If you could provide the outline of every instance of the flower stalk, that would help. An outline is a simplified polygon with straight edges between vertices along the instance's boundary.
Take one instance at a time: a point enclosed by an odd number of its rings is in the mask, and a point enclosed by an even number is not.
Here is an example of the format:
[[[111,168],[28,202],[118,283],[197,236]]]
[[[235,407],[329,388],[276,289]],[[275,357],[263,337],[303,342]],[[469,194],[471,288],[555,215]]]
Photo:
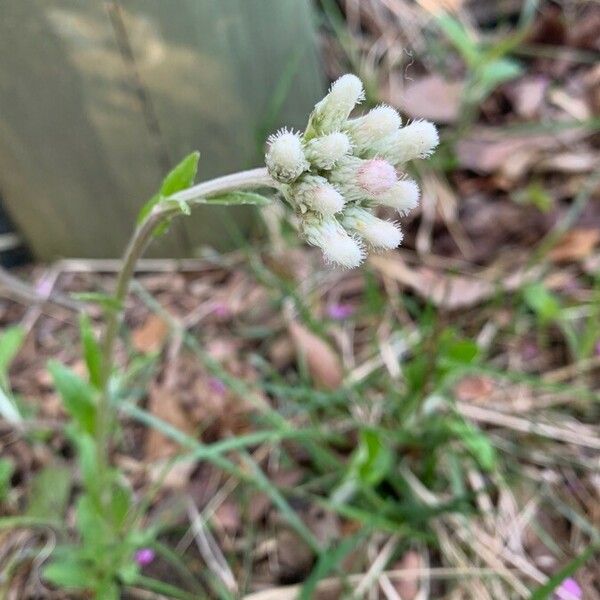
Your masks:
[[[124,253],[114,292],[115,309],[108,312],[107,321],[101,344],[102,358],[101,388],[97,410],[97,423],[96,436],[97,440],[98,464],[101,473],[108,467],[109,459],[110,434],[112,423],[112,411],[110,403],[110,380],[114,365],[114,352],[119,328],[123,315],[125,302],[138,260],[141,258],[151,241],[154,233],[161,225],[181,213],[181,202],[191,205],[208,204],[212,198],[238,190],[268,187],[277,188],[278,184],[270,177],[265,167],[251,170],[240,172],[206,181],[174,194],[156,205],[136,228]]]

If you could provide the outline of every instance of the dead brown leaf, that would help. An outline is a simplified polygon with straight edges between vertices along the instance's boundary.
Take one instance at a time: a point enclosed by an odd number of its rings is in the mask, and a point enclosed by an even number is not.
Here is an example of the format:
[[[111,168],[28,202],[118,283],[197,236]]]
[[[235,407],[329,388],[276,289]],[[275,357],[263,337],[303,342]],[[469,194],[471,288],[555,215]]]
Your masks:
[[[288,329],[297,351],[298,355],[305,361],[311,376],[317,386],[326,389],[335,389],[339,387],[342,381],[343,373],[341,363],[339,358],[329,344],[297,322],[290,322]]]
[[[168,390],[162,387],[154,386],[150,391],[149,395],[148,410],[155,416],[167,422],[185,433],[191,434],[193,430],[190,420],[181,407],[176,392]],[[149,429],[146,440],[145,453],[146,460],[150,462],[173,455],[179,448],[177,443],[169,439],[154,429]]]
[[[458,382],[454,390],[457,399],[467,402],[480,402],[484,401],[490,397],[494,390],[494,381],[488,378],[481,376],[467,376]]]
[[[419,592],[419,581],[418,577],[407,577],[394,582],[394,587],[403,600],[415,600]],[[422,562],[418,553],[411,550],[406,552],[400,561],[394,565],[394,569],[409,570],[419,570],[422,566]]]
[[[138,352],[147,353],[151,353],[159,351],[163,345],[169,332],[169,327],[167,322],[161,316],[152,313],[146,320],[143,325],[135,330],[132,335],[132,345]]]
[[[390,94],[388,101],[412,118],[421,118],[433,120],[438,123],[452,123],[456,121],[460,110],[461,99],[464,88],[464,83],[458,80],[450,81],[437,74],[433,74],[415,80],[407,84],[403,90]]]
[[[554,262],[558,262],[575,261],[585,259],[592,255],[594,248],[600,239],[600,229],[591,229],[577,228],[569,231],[563,236],[554,248],[550,251],[549,256]]]
[[[506,93],[510,100],[515,112],[520,116],[525,118],[530,119],[538,114],[542,105],[549,83],[549,77],[534,75],[522,78],[510,85],[506,86]]]
[[[545,145],[543,140],[535,140],[531,138],[511,138],[496,140],[490,140],[474,136],[469,138],[464,138],[458,142],[456,148],[458,160],[463,167],[483,174],[487,174],[500,171],[514,180],[522,176],[527,170],[539,157]]]
[[[491,297],[500,290],[509,291],[520,288],[525,282],[533,280],[537,274],[536,270],[523,271],[519,270],[508,274],[504,274],[493,281],[481,277],[465,275],[449,275],[424,266],[416,268],[409,267],[399,256],[371,256],[369,260],[370,264],[384,275],[407,286],[419,295],[436,305],[452,310],[473,306]]]
[[[307,576],[314,561],[314,555],[307,543],[294,532],[288,529],[283,529],[276,535],[277,565],[277,571],[278,580],[282,583],[301,580]]]

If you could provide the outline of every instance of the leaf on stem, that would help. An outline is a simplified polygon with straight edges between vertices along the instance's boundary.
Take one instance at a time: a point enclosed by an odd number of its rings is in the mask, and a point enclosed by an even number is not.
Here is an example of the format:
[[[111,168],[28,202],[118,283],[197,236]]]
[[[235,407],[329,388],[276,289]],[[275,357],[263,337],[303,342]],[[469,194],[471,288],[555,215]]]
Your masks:
[[[162,182],[159,192],[156,194],[145,203],[138,214],[137,221],[138,225],[144,221],[149,215],[157,204],[167,199],[172,195],[191,186],[194,182],[197,172],[198,164],[200,153],[195,151],[188,155],[166,175]],[[186,203],[182,202],[179,205],[183,213],[189,214],[189,208]]]
[[[98,342],[93,331],[90,319],[87,315],[83,314],[80,317],[80,333],[84,357],[89,376],[90,383],[98,389],[101,387],[102,369],[102,353]]]
[[[65,408],[82,430],[92,434],[95,430],[96,422],[96,405],[95,398],[96,392],[93,387],[78,376],[70,369],[56,361],[49,361],[48,368],[53,378],[55,386],[61,397]]]

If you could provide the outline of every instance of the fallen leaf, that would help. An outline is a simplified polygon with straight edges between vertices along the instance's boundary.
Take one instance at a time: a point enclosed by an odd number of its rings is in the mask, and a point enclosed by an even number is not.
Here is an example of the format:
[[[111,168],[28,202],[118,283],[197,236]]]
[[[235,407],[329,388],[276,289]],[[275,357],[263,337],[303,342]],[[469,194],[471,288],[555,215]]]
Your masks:
[[[398,580],[393,584],[400,597],[404,600],[415,600],[419,592],[419,579],[417,576],[413,577],[408,576]],[[422,562],[418,553],[411,550],[404,554],[401,560],[394,565],[394,569],[405,570],[419,570],[422,566]]]
[[[149,393],[148,410],[152,415],[161,419],[185,433],[190,434],[194,431],[187,414],[183,410],[180,405],[177,394],[162,387],[154,386]],[[156,460],[169,457],[179,451],[179,445],[175,442],[166,437],[154,428],[148,430],[145,447],[145,455],[146,461],[150,463]]]
[[[369,263],[382,274],[411,288],[415,293],[431,302],[435,305],[450,310],[473,306],[491,297],[499,291],[512,291],[519,288],[526,283],[536,278],[539,273],[539,269],[531,269],[527,271],[519,269],[511,273],[500,276],[493,281],[481,277],[465,275],[450,275],[425,267],[411,268],[398,256],[373,256],[369,257]]]
[[[217,507],[213,517],[218,526],[226,532],[232,534],[239,530],[241,526],[241,518],[239,505],[230,500],[226,500]]]
[[[494,140],[486,139],[473,136],[459,141],[456,146],[457,157],[462,167],[469,169],[482,174],[487,174],[499,171],[508,172],[512,179],[516,179],[524,173],[530,165],[536,161],[544,147],[543,141],[538,141],[531,138],[513,138]]]
[[[458,382],[454,390],[457,399],[467,402],[480,402],[486,400],[491,395],[494,390],[494,384],[492,380],[486,377],[480,376],[467,376]]]
[[[151,353],[159,351],[162,347],[169,333],[169,327],[166,321],[161,317],[155,314],[151,314],[146,320],[143,325],[135,330],[132,335],[132,345],[138,352],[145,353]]]
[[[543,102],[549,83],[549,78],[542,76],[531,76],[524,77],[506,86],[505,92],[512,104],[515,112],[520,116],[525,118],[530,119],[538,114]]]
[[[600,239],[600,229],[591,229],[577,228],[569,231],[563,236],[554,248],[550,251],[549,256],[554,262],[558,262],[575,261],[587,258],[592,254],[594,248]]]
[[[600,167],[600,162],[595,154],[591,151],[582,151],[578,152],[567,152],[553,155],[543,159],[536,166],[536,171],[544,171],[554,173],[558,172],[567,173],[585,173],[594,171]]]
[[[572,144],[582,138],[582,132],[574,129],[561,131],[551,135],[540,134],[528,135],[501,134],[488,127],[478,127],[469,136],[462,139],[456,144],[456,152],[458,160],[461,166],[481,174],[500,173],[514,181],[525,175],[528,169],[551,151],[562,148],[567,144]]]
[[[460,111],[461,100],[464,88],[464,82],[447,80],[439,75],[435,74],[417,79],[407,84],[403,90],[394,91],[387,100],[411,117],[429,119],[439,123],[451,123],[455,122]]]
[[[343,373],[339,357],[334,351],[328,343],[301,325],[296,322],[289,323],[289,331],[299,356],[305,361],[309,372],[316,386],[326,389],[335,389],[339,387],[342,381]]]
[[[277,576],[280,583],[288,583],[300,581],[306,577],[310,571],[314,561],[314,554],[308,544],[294,532],[288,529],[282,529],[276,536],[277,563]]]

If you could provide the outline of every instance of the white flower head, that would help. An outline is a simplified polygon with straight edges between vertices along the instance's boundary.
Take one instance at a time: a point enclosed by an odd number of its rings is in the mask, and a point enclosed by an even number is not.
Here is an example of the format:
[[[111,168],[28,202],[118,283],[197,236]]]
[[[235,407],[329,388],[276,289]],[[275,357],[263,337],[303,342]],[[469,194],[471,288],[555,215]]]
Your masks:
[[[343,224],[349,231],[354,232],[367,241],[372,247],[380,249],[393,249],[400,245],[403,237],[402,233],[398,227],[392,222],[380,219],[364,208],[360,207],[350,207],[344,212],[343,219]]]
[[[329,178],[331,182],[335,184],[348,201],[359,201],[365,199],[370,199],[374,200],[392,188],[397,181],[397,175],[393,166],[384,159],[378,158],[365,160],[354,157],[348,157],[341,160],[338,166],[331,173]]]
[[[300,134],[283,129],[269,137],[268,143],[269,145],[267,153],[265,157],[265,161],[269,174],[276,180],[283,183],[289,183],[295,180],[305,171],[309,169],[310,165],[305,157]]]
[[[402,128],[399,113],[391,106],[381,105],[351,120],[350,115],[357,104],[365,98],[361,81],[355,75],[344,75],[332,84],[329,92],[314,108],[303,136],[283,130],[271,138],[266,160],[269,173],[278,181],[286,184],[281,189],[297,216],[301,234],[310,244],[320,247],[327,261],[351,268],[359,265],[365,257],[366,249],[393,249],[402,242],[402,231],[396,223],[378,218],[373,213],[376,206],[388,206],[403,216],[418,205],[420,192],[416,181],[398,178],[397,167],[410,160],[429,156],[440,141],[434,124],[424,121],[415,121]]]
[[[387,191],[377,198],[377,203],[386,206],[390,207],[398,211],[401,215],[405,215],[412,210],[417,207],[420,195],[420,191],[416,181],[406,179],[399,181]]]
[[[351,142],[349,138],[345,133],[339,132],[335,132],[319,137],[313,138],[305,144],[305,155],[314,167],[321,169],[328,170],[332,169],[341,158],[349,154],[352,148]]]
[[[364,91],[362,83],[359,78],[351,74],[345,74],[333,83],[328,94],[316,105],[310,117],[306,133],[307,138],[340,130],[348,118],[354,107],[364,99]]]
[[[437,130],[434,124],[430,122],[420,120],[415,121],[393,133],[389,134],[373,145],[370,154],[383,157],[395,165],[401,164],[414,159],[421,158],[425,158],[431,155],[439,143],[439,138]]]
[[[364,259],[364,252],[361,244],[346,231],[334,217],[319,219],[311,216],[303,221],[303,233],[308,243],[320,247],[327,262],[335,263],[346,268],[353,268],[359,265]]]
[[[398,130],[401,124],[401,118],[397,111],[391,107],[384,104],[373,109],[363,116],[348,121],[345,129],[349,135],[358,153],[362,152],[369,149],[383,137]]]
[[[295,184],[290,187],[290,193],[293,199],[293,204],[302,212],[306,212],[307,209],[314,211],[324,216],[331,216],[339,212],[343,209],[345,202],[344,197],[323,177],[315,175],[306,174]]]

